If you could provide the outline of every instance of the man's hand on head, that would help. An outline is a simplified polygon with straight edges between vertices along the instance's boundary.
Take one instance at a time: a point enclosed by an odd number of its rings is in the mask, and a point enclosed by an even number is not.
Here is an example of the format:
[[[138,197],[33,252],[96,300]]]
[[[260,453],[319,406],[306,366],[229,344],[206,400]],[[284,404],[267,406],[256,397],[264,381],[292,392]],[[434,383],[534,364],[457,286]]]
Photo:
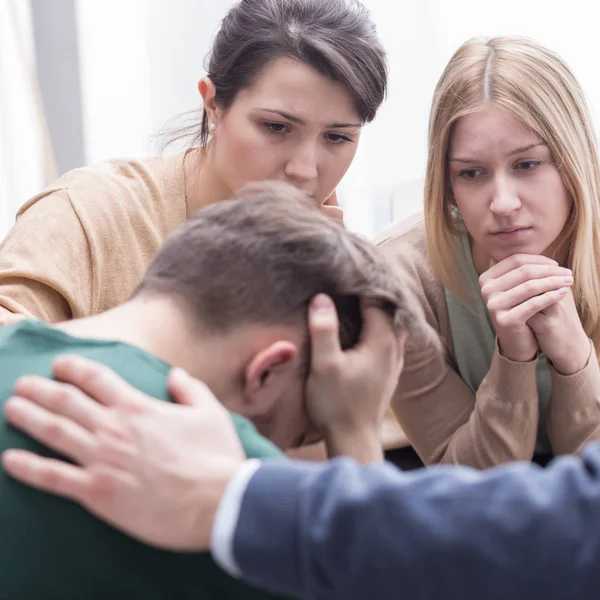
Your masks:
[[[382,423],[403,366],[405,336],[396,331],[389,316],[378,308],[362,303],[364,324],[360,339],[357,345],[345,351],[341,349],[339,338],[339,325],[334,303],[329,297],[320,294],[312,302],[309,311],[309,327],[311,342],[311,370],[307,386],[307,407],[312,420],[323,434],[330,456],[342,454],[350,455],[363,462],[381,459],[383,454],[380,439]]]
[[[177,368],[169,375],[169,390],[178,404],[163,402],[149,397],[132,387],[106,367],[80,357],[62,357],[54,362],[54,373],[59,382],[33,376],[21,378],[15,386],[15,396],[6,402],[5,411],[6,420],[48,447],[72,460],[74,464],[19,450],[6,450],[2,456],[3,467],[12,476],[25,484],[79,503],[92,513],[141,541],[167,549],[183,551],[203,551],[209,548],[212,525],[220,498],[231,477],[246,459],[229,414],[206,387]]]

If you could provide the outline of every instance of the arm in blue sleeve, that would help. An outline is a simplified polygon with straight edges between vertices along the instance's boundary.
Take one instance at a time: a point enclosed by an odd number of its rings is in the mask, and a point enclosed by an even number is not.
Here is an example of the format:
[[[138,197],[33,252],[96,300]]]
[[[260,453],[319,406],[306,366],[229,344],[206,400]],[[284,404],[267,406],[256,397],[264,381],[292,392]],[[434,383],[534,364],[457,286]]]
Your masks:
[[[463,467],[441,467],[406,473],[381,463],[362,467],[347,458],[321,464],[266,461],[251,478],[242,499],[240,515],[234,535],[233,553],[244,578],[255,584],[293,597],[348,600],[369,598],[388,599],[517,599],[600,599],[600,444],[591,444],[580,458],[571,456],[555,460],[546,471],[530,463],[515,463],[482,472]]]

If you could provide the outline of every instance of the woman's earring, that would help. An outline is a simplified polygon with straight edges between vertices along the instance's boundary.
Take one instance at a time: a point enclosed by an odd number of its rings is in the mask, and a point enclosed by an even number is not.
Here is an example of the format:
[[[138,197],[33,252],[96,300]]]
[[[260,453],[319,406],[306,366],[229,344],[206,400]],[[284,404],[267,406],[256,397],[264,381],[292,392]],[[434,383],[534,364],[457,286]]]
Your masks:
[[[213,132],[216,130],[216,125],[215,123],[211,123],[209,129],[210,127],[210,131]]]

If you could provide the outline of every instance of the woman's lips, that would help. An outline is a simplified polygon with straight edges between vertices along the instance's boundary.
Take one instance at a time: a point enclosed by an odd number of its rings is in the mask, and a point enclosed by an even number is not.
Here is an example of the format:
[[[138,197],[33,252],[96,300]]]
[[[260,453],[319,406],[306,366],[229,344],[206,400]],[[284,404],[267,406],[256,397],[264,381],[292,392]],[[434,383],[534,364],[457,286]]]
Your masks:
[[[491,235],[497,239],[504,241],[515,241],[525,237],[531,233],[533,229],[532,227],[519,227],[493,232]]]

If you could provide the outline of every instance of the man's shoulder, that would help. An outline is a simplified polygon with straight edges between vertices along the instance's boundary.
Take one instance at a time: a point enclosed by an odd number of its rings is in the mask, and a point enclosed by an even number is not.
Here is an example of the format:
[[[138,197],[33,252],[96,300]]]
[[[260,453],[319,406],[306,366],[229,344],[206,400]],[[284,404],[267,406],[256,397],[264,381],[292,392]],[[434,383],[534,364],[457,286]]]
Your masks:
[[[134,387],[160,400],[169,400],[167,377],[170,367],[158,358],[140,349],[116,340],[89,339],[75,336],[40,321],[31,319],[22,321],[14,325],[0,327],[0,386],[5,394],[8,386],[21,375],[31,374],[52,377],[52,362],[59,355],[68,353],[82,356],[108,366]]]

